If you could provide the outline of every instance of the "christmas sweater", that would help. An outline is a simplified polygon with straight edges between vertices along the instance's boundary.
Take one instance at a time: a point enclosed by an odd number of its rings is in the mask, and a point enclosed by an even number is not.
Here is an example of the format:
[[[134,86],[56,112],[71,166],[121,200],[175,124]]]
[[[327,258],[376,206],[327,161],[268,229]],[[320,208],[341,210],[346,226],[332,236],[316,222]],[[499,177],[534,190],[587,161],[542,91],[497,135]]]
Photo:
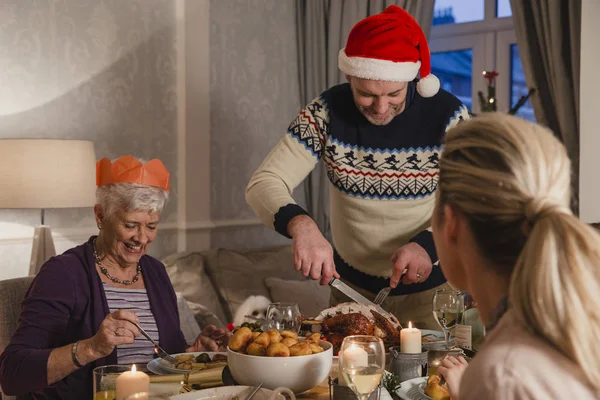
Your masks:
[[[316,98],[301,111],[290,125],[286,134],[254,173],[247,187],[246,199],[263,223],[288,237],[287,226],[292,217],[307,213],[291,197],[293,189],[304,180],[318,162],[324,162],[330,187],[330,222],[336,268],[344,279],[373,292],[388,286],[393,267],[390,257],[401,246],[411,241],[418,243],[426,250],[435,264],[437,257],[429,225],[434,204],[439,170],[438,160],[444,133],[460,121],[469,118],[468,110],[456,97],[443,90],[431,98],[423,98],[416,92],[414,83],[410,83],[405,110],[385,126],[374,126],[363,116],[354,103],[350,85],[346,83],[332,87]],[[391,294],[406,294],[429,289],[445,282],[439,266],[435,266],[426,282],[410,285],[399,285]]]

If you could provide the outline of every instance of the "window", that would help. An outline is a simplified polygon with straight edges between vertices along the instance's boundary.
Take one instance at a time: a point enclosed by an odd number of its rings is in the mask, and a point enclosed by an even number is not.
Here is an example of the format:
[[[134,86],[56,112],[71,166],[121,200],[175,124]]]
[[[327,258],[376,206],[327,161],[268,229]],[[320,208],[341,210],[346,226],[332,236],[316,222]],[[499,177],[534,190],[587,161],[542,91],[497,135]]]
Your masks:
[[[495,70],[500,74],[496,79],[496,102],[498,111],[506,112],[518,102],[522,95],[526,95],[529,89],[524,77],[522,65],[518,50],[513,26],[510,0],[435,0],[434,19],[429,42],[432,55],[432,72],[439,77],[442,88],[454,94],[474,113],[481,112],[477,92],[482,91],[485,97],[487,93],[486,81],[481,73],[485,70]],[[517,115],[528,120],[535,120],[530,100],[519,109]]]
[[[437,25],[461,23],[476,21],[480,21],[484,19],[484,0],[435,0],[433,25]]]
[[[472,49],[464,49],[447,52],[440,52],[432,54],[431,58],[432,68],[432,73],[436,75],[439,79],[441,88],[453,94],[461,100],[468,108],[471,112],[472,98]]]
[[[510,17],[512,16],[512,11],[510,3],[510,0],[497,0],[497,5],[496,14],[497,18]]]
[[[511,44],[511,86],[510,90],[511,106],[512,108],[519,102],[522,97],[527,95],[529,89],[526,83],[522,65],[517,44]],[[515,115],[530,121],[535,122],[535,118],[530,99],[528,99],[519,109]]]

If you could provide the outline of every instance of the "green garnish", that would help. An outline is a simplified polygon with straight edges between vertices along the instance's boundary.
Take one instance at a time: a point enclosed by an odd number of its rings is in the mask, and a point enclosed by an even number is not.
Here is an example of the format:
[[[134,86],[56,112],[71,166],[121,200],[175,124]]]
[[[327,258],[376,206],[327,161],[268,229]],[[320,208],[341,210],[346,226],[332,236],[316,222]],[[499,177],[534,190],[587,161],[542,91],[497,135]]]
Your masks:
[[[397,390],[401,388],[401,383],[400,378],[396,374],[390,373],[389,374],[385,374],[383,378],[383,385],[384,387],[388,392],[391,396],[394,396]]]

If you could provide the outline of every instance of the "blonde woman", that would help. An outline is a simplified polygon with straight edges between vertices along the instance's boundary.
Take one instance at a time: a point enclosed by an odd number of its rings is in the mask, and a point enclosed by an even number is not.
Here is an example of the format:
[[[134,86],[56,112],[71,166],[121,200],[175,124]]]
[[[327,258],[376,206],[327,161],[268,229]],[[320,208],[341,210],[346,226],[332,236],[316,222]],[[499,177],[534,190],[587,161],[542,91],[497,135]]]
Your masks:
[[[444,274],[452,285],[471,292],[478,303],[482,319],[487,327],[486,342],[468,366],[462,359],[446,359],[438,371],[447,381],[454,400],[485,399],[598,399],[600,387],[600,236],[572,214],[569,207],[571,166],[563,145],[545,128],[508,115],[487,114],[458,125],[447,134],[440,164],[440,179],[432,225],[434,238]]]

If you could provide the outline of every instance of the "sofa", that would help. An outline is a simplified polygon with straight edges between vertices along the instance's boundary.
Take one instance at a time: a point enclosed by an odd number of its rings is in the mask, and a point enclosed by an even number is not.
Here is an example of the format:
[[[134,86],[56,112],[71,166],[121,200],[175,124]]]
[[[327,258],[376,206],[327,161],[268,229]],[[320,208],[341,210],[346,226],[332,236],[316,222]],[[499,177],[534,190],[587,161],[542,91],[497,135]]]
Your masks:
[[[240,307],[250,296],[263,296],[274,302],[297,302],[303,316],[313,317],[329,305],[330,287],[320,286],[318,281],[309,280],[293,268],[291,247],[286,245],[267,248],[244,250],[235,250],[219,248],[198,252],[188,252],[172,254],[162,259],[177,294],[185,299],[200,328],[212,323],[222,328],[233,322],[236,314],[243,311]]]

